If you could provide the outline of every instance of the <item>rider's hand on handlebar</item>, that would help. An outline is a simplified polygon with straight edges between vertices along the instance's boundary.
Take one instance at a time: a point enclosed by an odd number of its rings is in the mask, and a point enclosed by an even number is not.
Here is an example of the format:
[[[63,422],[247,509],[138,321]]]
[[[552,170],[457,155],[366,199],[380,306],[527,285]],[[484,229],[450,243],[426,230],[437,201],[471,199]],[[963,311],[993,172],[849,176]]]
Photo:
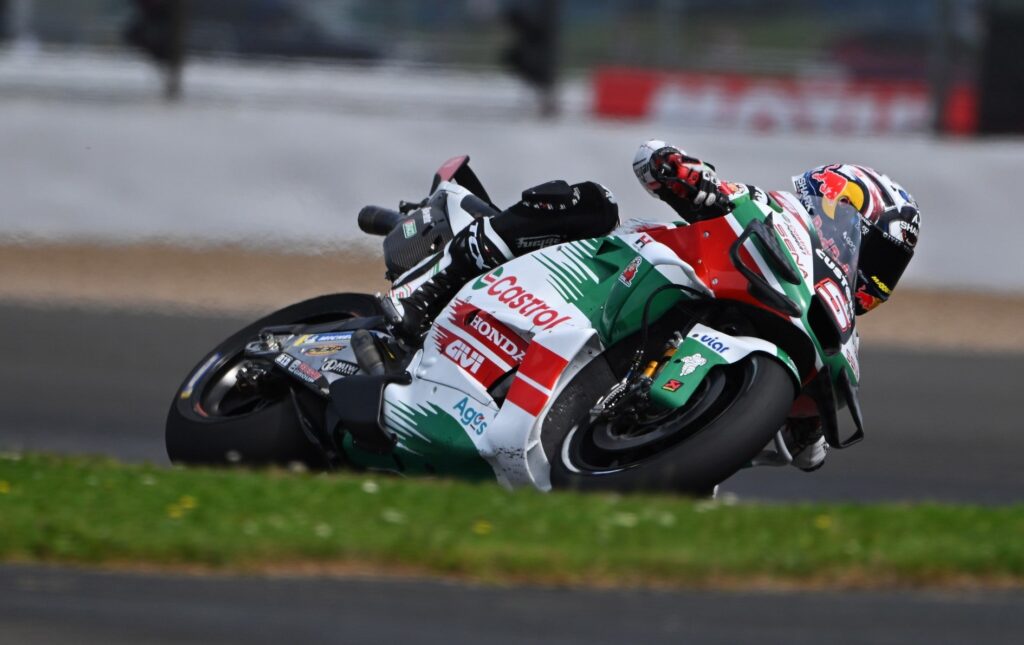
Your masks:
[[[696,207],[710,207],[722,198],[720,183],[712,167],[691,157],[684,156],[677,148],[666,147],[656,151],[651,157],[651,171],[655,178],[668,190],[680,198],[689,201]]]

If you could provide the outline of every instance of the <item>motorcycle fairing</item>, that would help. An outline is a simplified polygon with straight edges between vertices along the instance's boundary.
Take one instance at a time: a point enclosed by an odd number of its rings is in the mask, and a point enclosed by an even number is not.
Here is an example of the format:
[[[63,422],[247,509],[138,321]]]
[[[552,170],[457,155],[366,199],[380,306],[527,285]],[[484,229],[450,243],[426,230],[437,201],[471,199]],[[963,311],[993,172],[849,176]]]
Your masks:
[[[785,318],[808,338],[814,347],[814,365],[799,365],[802,384],[818,383],[808,391],[818,403],[826,422],[826,437],[833,447],[847,447],[864,436],[856,390],[860,377],[858,356],[859,340],[851,317],[849,327],[844,329],[842,316],[833,314],[825,325],[812,321],[812,311],[821,308],[822,293],[814,288],[823,280],[835,276],[835,268],[820,259],[823,244],[812,215],[800,201],[788,193],[772,193],[774,205],[755,202],[745,195],[735,200],[733,211],[725,216],[687,226],[650,231],[651,237],[665,244],[696,269],[697,277],[713,291],[715,298],[741,301],[765,309]],[[767,221],[769,215],[778,240],[802,279],[799,285],[778,278],[754,240],[748,238],[740,250],[740,260],[757,272],[771,288],[798,306],[799,316],[776,310],[751,295],[748,290],[748,280],[736,270],[726,251],[753,223]],[[838,439],[834,411],[845,404],[854,416],[858,429],[854,436],[846,441]],[[842,232],[842,223],[856,222],[856,212],[844,212],[841,207],[828,225]],[[828,350],[822,335],[835,325],[840,343],[834,350]],[[847,265],[855,268],[856,256],[847,260]]]
[[[858,397],[859,369],[859,339],[853,317],[851,289],[856,270],[859,241],[859,215],[851,206],[840,204],[826,221],[809,210],[814,204],[805,204],[790,193],[776,192],[771,195],[778,203],[785,218],[777,221],[792,226],[774,227],[804,279],[800,286],[774,280],[773,285],[798,302],[802,312],[799,318],[791,317],[793,324],[804,332],[816,348],[814,373],[804,375],[804,383],[820,410],[827,441],[834,448],[844,448],[864,438],[863,423]],[[844,406],[850,411],[857,429],[852,436],[844,440],[838,437],[837,410]],[[758,215],[748,206],[750,202],[741,200],[734,211],[736,225],[743,228]],[[835,280],[839,289],[839,299],[834,307],[825,304],[820,285],[825,280]],[[831,324],[811,321],[815,307],[828,311]],[[838,348],[830,349],[824,341],[825,331],[839,336]],[[807,238],[797,235],[801,229],[807,231]],[[812,254],[807,253],[806,243],[809,238]],[[840,265],[846,280],[840,274]]]
[[[800,374],[796,365],[784,350],[763,339],[746,336],[733,336],[699,323],[693,326],[668,363],[660,372],[652,384],[650,394],[652,402],[665,409],[682,407],[697,390],[710,371],[716,367],[736,363],[753,353],[759,352],[769,355],[783,363],[791,372],[796,388],[800,388]]]
[[[572,376],[604,348],[638,330],[643,307],[658,288],[674,283],[687,285],[699,293],[712,294],[692,266],[670,248],[651,237],[656,231],[626,229],[603,238],[573,242],[542,249],[504,264],[465,285],[428,334],[418,363],[412,368],[418,380],[448,386],[493,410],[497,405],[487,389],[503,369],[502,377],[516,370],[505,401],[483,435],[472,438],[500,482],[509,487],[529,485],[545,490],[550,486],[550,468],[540,446],[540,426],[548,407]],[[500,323],[506,331],[530,343],[520,364],[498,355],[459,328],[460,311],[479,309]],[[746,348],[746,353],[726,354],[725,359],[732,363],[752,351],[764,351],[778,357],[785,353],[766,341],[736,339],[732,344]],[[679,292],[667,291],[649,308],[653,320],[679,300]],[[402,389],[412,391],[413,386],[388,386],[388,397]],[[792,366],[787,356],[782,361]]]
[[[542,490],[550,489],[550,468],[540,443],[541,422],[551,401],[576,372],[600,352],[600,345],[590,342],[595,335],[592,328],[562,330],[534,337],[517,369],[503,405],[499,406],[467,371],[435,350],[420,350],[408,369],[418,377],[409,384],[390,384],[385,390],[384,418],[388,428],[398,435],[396,454],[398,461],[358,451],[346,437],[345,452],[364,466],[407,473],[424,472],[480,478],[486,465],[486,475],[511,488],[529,485]],[[590,343],[589,351],[581,351]]]
[[[481,455],[485,442],[483,438],[493,421],[498,406],[483,404],[466,392],[451,386],[424,379],[414,379],[408,384],[389,383],[384,390],[382,417],[388,430],[397,435],[397,442],[391,455],[377,455],[355,446],[349,433],[345,435],[342,446],[348,459],[362,467],[404,474],[426,474],[455,476],[472,479],[492,479],[495,473]],[[420,373],[423,353],[419,352],[407,368],[412,375]]]
[[[488,449],[483,453],[492,466],[499,482],[505,487],[512,488],[529,485],[543,491],[551,490],[550,465],[541,445],[541,429],[546,413],[562,388],[601,351],[593,328],[568,328],[536,336],[531,344],[510,388],[506,399],[487,434]]]

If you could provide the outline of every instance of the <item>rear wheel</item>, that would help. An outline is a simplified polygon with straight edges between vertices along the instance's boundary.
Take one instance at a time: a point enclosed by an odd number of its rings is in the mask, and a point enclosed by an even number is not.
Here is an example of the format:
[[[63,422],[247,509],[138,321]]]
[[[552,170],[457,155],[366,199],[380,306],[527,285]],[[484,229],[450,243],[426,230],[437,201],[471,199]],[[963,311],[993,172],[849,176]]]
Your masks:
[[[249,325],[221,343],[197,365],[179,388],[168,412],[165,440],[169,458],[176,464],[217,464],[240,463],[255,465],[301,462],[313,467],[323,467],[323,458],[304,434],[293,406],[289,386],[284,382],[278,387],[244,388],[238,378],[245,346],[263,327],[304,323],[312,324],[379,315],[379,305],[374,297],[363,294],[330,294],[298,303],[275,312]]]
[[[647,412],[626,422],[620,419],[591,419],[590,409],[618,381],[605,359],[601,356],[580,372],[560,395],[545,418],[542,440],[551,468],[552,485],[557,488],[666,491],[706,494],[749,462],[781,427],[795,395],[794,383],[787,369],[778,361],[764,354],[752,354],[738,363],[713,369],[688,404],[677,410]]]

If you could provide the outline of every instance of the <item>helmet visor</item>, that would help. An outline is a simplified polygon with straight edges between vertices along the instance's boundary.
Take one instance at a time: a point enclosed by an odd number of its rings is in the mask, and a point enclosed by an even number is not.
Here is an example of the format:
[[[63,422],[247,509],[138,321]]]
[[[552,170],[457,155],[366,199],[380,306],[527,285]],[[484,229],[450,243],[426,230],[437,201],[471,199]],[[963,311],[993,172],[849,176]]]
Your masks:
[[[911,260],[914,252],[912,248],[875,227],[867,224],[861,226],[862,238],[858,267],[865,277],[869,285],[880,299],[887,300],[903,274]]]

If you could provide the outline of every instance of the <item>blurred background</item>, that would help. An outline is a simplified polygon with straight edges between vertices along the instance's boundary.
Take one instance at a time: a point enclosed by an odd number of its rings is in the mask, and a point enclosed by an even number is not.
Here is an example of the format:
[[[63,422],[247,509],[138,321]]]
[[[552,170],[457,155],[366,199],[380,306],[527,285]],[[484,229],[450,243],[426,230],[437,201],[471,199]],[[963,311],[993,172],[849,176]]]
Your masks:
[[[92,87],[96,93],[115,90],[116,62],[130,46],[171,70],[170,97],[179,97],[178,72],[190,62],[247,61],[308,63],[315,60],[334,66],[403,69],[411,78],[428,71],[472,72],[481,83],[509,71],[541,93],[543,114],[554,115],[562,108],[609,117],[650,117],[691,104],[705,107],[694,123],[725,124],[710,106],[726,97],[760,105],[743,110],[752,114],[731,124],[766,129],[841,129],[869,133],[934,131],[959,134],[1020,132],[1019,49],[1014,37],[1024,22],[1020,3],[1013,0],[847,0],[842,2],[714,0],[384,0],[3,0],[0,4],[0,31],[8,54],[37,60],[37,88],[62,68],[60,58],[90,56],[88,65],[67,65],[65,73],[92,68],[91,78],[108,77],[107,87]],[[843,124],[823,103],[843,97],[859,100],[860,117]],[[34,85],[31,73],[18,77],[8,68],[4,91]],[[789,106],[772,105],[773,94],[786,94],[799,87]],[[576,95],[582,81],[586,98]]]
[[[925,236],[907,280],[921,285],[1020,290],[1009,240],[960,235],[956,226],[963,214],[984,211],[991,226],[1017,226],[1009,196],[1020,149],[1013,138],[1024,131],[1024,58],[1017,35],[1024,27],[1024,5],[1011,0],[849,0],[841,2],[723,0],[447,0],[0,0],[0,130],[5,204],[0,215],[0,235],[22,239],[211,242],[310,250],[350,243],[376,250],[376,240],[361,240],[352,222],[361,205],[417,198],[442,160],[466,152],[499,203],[512,203],[523,188],[555,177],[600,180],[618,195],[625,217],[669,218],[668,210],[648,199],[631,178],[629,162],[639,141],[660,137],[716,163],[724,177],[782,189],[804,169],[837,160],[874,165],[910,188],[925,208]],[[985,273],[948,262],[946,247],[989,258]]]

